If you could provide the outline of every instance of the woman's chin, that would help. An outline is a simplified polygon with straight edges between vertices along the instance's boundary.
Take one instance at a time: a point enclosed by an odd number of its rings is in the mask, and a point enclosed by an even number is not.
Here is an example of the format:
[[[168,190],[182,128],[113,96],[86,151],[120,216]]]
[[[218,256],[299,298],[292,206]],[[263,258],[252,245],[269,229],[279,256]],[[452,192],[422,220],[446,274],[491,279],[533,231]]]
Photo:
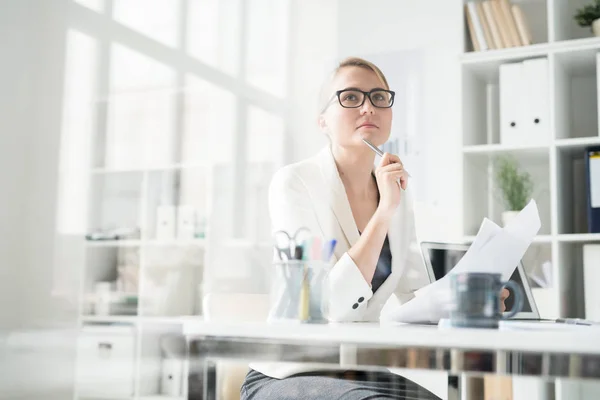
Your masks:
[[[358,138],[362,143],[362,139],[365,139],[377,146],[381,146],[382,145],[387,141],[387,137],[384,137],[387,135],[383,135],[381,131],[375,130],[367,129],[369,130],[359,130],[358,134],[359,132]]]

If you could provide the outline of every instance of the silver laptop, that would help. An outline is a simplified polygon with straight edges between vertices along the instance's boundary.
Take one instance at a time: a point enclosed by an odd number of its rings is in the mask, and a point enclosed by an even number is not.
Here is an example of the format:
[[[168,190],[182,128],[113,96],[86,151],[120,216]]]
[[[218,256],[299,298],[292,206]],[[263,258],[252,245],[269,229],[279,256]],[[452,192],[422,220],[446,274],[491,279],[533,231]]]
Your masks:
[[[443,277],[457,264],[467,251],[470,245],[466,244],[456,244],[429,242],[421,242],[421,249],[424,260],[429,276],[430,282],[433,282]],[[533,297],[529,283],[522,264],[521,261],[509,279],[516,282],[521,288],[525,297],[522,311],[512,318],[519,319],[535,320],[539,319],[539,313]],[[507,312],[510,311],[514,303],[514,296],[509,296],[505,303]]]

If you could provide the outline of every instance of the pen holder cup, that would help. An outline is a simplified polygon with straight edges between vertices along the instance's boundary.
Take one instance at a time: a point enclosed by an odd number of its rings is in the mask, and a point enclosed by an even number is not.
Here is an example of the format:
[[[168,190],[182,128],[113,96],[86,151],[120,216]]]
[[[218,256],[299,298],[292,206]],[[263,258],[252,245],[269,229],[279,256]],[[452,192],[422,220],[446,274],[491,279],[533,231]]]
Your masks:
[[[274,270],[271,278],[269,322],[327,323],[328,319],[328,284],[330,264],[320,261],[291,260],[273,263]]]

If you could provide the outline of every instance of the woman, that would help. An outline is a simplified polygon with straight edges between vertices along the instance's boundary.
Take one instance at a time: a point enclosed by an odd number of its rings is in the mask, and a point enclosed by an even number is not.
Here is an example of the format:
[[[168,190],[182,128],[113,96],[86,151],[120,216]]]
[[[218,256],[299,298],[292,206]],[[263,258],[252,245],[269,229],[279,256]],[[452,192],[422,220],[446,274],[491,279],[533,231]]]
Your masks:
[[[363,137],[378,146],[386,142],[390,136],[394,95],[380,69],[370,62],[357,58],[348,58],[340,63],[325,88],[319,126],[329,136],[330,144],[316,156],[278,171],[271,184],[269,196],[271,218],[274,230],[294,232],[301,227],[307,227],[315,234],[325,238],[335,238],[338,242],[333,259],[330,287],[329,319],[342,322],[378,321],[384,305],[393,293],[401,303],[414,297],[414,291],[428,284],[429,280],[417,246],[408,175],[399,157],[385,153],[377,168],[373,169],[375,154],[362,142]],[[242,388],[242,399],[370,399],[379,398],[406,399],[438,399],[431,392],[398,375],[387,372],[372,374],[343,371],[308,370],[297,364],[272,365],[253,365]]]

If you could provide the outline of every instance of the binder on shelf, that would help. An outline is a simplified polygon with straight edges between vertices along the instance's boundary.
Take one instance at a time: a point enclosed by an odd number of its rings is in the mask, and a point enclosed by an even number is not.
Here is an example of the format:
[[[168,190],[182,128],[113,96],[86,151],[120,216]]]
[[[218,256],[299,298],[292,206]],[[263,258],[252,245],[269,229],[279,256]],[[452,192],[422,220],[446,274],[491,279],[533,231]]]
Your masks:
[[[500,66],[500,114],[501,126],[500,135],[502,144],[515,145],[529,145],[546,144],[550,139],[549,70],[547,58],[536,59],[528,60],[521,63],[505,64]]]
[[[500,140],[502,144],[514,145],[522,144],[522,140],[521,135],[524,130],[523,121],[524,106],[522,89],[523,85],[523,63],[513,63],[511,64],[504,64],[500,66],[499,71],[500,93]]]
[[[600,244],[587,244],[583,246],[584,293],[585,309],[585,319],[596,321],[600,321],[600,292],[598,288],[600,284]]]
[[[585,163],[583,158],[578,158],[573,160],[572,180],[573,184],[573,210],[574,226],[573,233],[584,233],[588,232],[586,209],[587,200]]]
[[[500,123],[499,122],[499,88],[497,84],[486,84],[486,117],[487,125],[486,123],[487,143],[490,144],[495,144],[500,143],[499,130]]]
[[[482,26],[485,39],[487,45],[489,49],[497,49],[493,39],[490,26],[487,19],[484,11],[482,2],[476,3],[477,14],[480,22]]]
[[[177,210],[177,238],[182,239],[189,240],[194,239],[196,224],[196,212],[194,207],[189,205],[180,205]]]
[[[596,76],[600,78],[600,53],[596,53]],[[599,98],[600,100],[600,79],[597,79],[597,98]],[[597,104],[598,110],[598,115],[600,115],[600,101],[598,101],[598,106]],[[598,134],[600,137],[600,123],[599,126],[599,130]]]
[[[512,40],[508,29],[508,25],[504,17],[499,1],[493,0],[491,1],[494,18],[497,22],[502,40],[506,48],[515,47],[515,45]]]
[[[171,205],[162,205],[157,208],[156,229],[156,239],[161,240],[170,240],[175,238],[176,228],[176,207]]]
[[[547,143],[550,138],[550,120],[549,99],[550,95],[549,88],[549,71],[548,60],[544,58],[528,60],[523,62],[523,79],[522,94],[526,100],[525,114],[523,124],[524,130],[522,143],[533,144]]]
[[[511,8],[512,13],[514,18],[521,43],[526,46],[532,44],[533,40],[531,32],[524,14],[520,6],[514,3]]]
[[[503,42],[498,21],[495,18],[491,0],[487,0],[483,2],[482,1],[481,5],[483,9],[486,20],[491,32],[492,38],[494,44],[494,48],[501,49],[507,47]]]
[[[587,201],[588,227],[590,233],[600,233],[600,146],[586,148],[586,157],[585,155],[586,165],[587,191]]]
[[[467,20],[473,44],[474,49],[477,51],[483,51],[488,50],[488,46],[486,42],[482,24],[478,17],[477,8],[475,2],[471,1],[466,4],[466,8]]]
[[[474,25],[468,9],[468,5],[465,5],[466,20],[473,49],[476,52],[481,51],[481,47],[476,34]]]
[[[499,2],[500,7],[506,26],[511,41],[514,46],[522,46],[523,44],[520,39],[517,27],[511,9],[511,3],[507,0],[495,0]]]

